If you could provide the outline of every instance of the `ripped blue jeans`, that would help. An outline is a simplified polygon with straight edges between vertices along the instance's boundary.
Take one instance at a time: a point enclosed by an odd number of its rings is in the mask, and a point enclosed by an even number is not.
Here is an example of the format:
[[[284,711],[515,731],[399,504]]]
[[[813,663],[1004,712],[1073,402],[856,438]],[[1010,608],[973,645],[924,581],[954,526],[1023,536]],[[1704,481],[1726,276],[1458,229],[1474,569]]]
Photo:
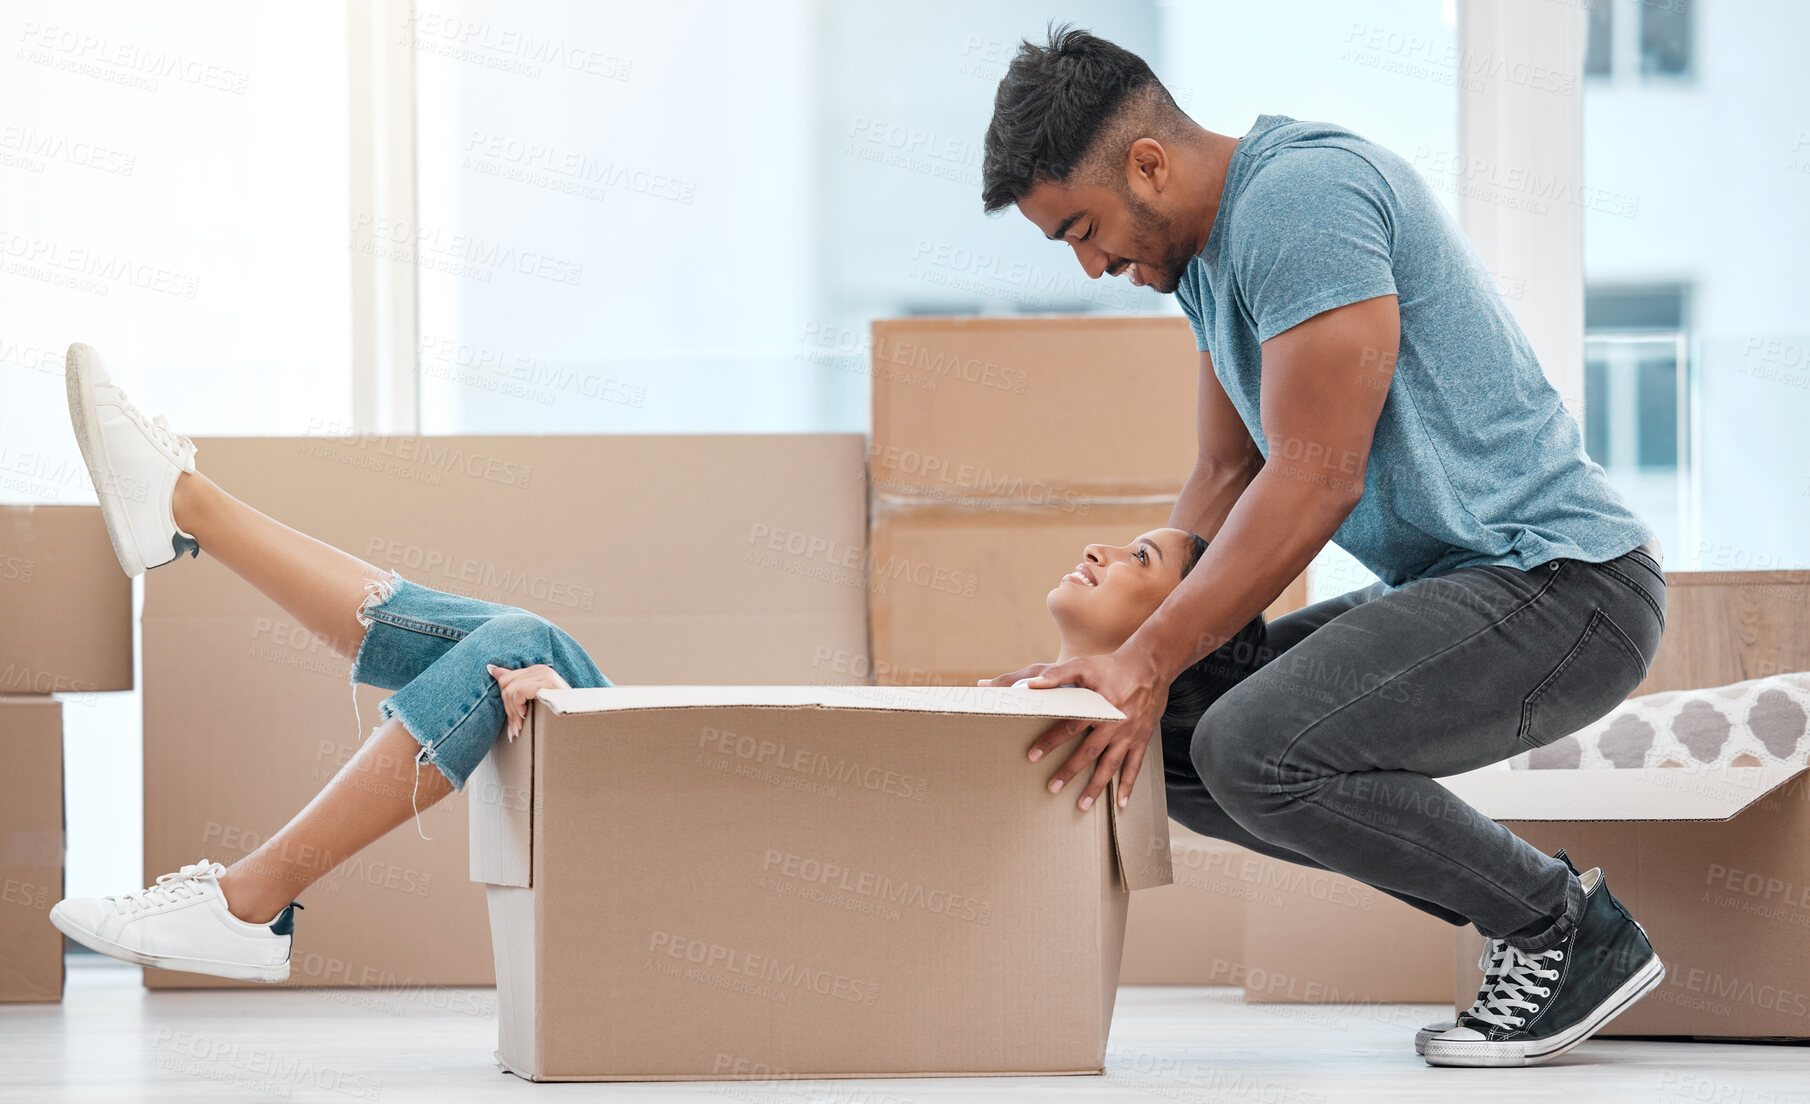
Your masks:
[[[451,594],[408,581],[393,571],[389,579],[371,582],[356,617],[367,631],[352,663],[351,682],[396,691],[379,704],[383,720],[397,719],[421,745],[415,764],[433,763],[458,791],[504,729],[505,717],[499,687],[486,668],[487,664],[516,669],[546,663],[573,687],[612,686],[575,639],[545,618],[521,608]]]

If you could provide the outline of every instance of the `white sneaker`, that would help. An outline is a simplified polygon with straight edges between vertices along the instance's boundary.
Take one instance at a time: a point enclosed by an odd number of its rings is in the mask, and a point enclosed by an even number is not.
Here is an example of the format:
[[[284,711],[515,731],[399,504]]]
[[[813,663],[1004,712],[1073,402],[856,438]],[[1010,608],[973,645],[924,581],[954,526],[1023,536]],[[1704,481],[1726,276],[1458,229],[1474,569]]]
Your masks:
[[[117,896],[61,900],[48,914],[53,925],[76,942],[95,951],[136,965],[188,971],[250,981],[281,982],[288,978],[294,911],[301,905],[292,901],[269,925],[242,921],[229,912],[217,880],[225,871],[223,864],[204,861],[161,876],[152,887]]]
[[[147,419],[110,380],[98,352],[79,342],[70,346],[66,357],[66,382],[71,422],[98,497],[102,515],[118,559],[128,576],[138,576],[148,569],[167,563],[184,553],[199,555],[197,540],[176,527],[171,506],[173,490],[179,473],[195,471],[193,441],[172,431],[162,415]]]

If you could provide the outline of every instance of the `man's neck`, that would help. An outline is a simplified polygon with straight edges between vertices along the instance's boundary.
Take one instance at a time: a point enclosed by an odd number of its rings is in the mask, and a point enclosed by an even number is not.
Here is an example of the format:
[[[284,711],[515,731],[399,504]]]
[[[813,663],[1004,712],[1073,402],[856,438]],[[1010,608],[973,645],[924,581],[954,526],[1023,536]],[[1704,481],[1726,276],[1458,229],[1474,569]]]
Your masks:
[[[1181,151],[1187,179],[1195,181],[1188,199],[1188,207],[1197,213],[1192,219],[1190,229],[1196,252],[1205,247],[1217,215],[1230,162],[1239,139],[1197,127],[1197,132]]]

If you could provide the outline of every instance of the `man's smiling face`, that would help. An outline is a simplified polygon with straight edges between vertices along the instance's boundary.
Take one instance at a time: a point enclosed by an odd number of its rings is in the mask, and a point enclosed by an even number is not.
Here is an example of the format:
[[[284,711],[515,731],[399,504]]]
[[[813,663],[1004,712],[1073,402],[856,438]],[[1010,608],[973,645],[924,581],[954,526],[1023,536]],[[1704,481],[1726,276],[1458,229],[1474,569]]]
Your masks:
[[[1069,243],[1089,277],[1126,275],[1134,286],[1148,286],[1164,294],[1175,293],[1186,265],[1205,243],[1195,243],[1159,210],[1160,192],[1153,192],[1150,202],[1137,196],[1137,184],[1118,191],[1106,184],[1075,182],[1066,185],[1046,180],[1037,182],[1016,204],[1019,210],[1049,238]]]

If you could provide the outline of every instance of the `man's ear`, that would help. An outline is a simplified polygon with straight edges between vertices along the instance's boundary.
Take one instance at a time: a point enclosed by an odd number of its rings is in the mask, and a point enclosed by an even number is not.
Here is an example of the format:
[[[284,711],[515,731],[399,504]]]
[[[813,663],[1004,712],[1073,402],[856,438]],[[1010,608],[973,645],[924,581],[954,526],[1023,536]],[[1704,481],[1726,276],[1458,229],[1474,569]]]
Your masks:
[[[1167,187],[1170,164],[1166,149],[1157,140],[1150,138],[1141,138],[1132,143],[1128,151],[1126,168],[1128,185],[1136,192],[1160,193]]]

